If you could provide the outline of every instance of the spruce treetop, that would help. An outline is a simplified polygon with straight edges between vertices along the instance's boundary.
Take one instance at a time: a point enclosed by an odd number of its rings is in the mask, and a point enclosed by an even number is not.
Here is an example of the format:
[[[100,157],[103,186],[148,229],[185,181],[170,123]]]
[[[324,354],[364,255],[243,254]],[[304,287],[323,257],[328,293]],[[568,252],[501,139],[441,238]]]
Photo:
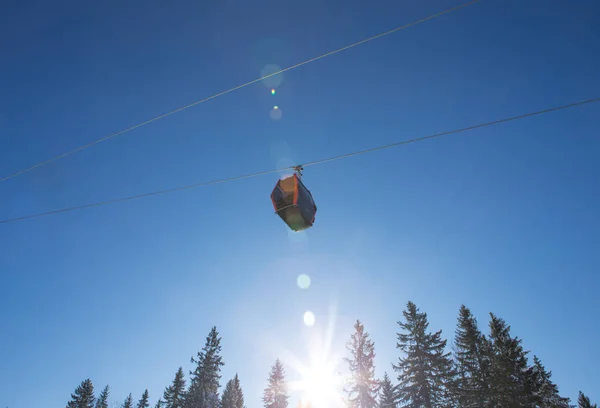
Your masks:
[[[579,390],[578,401],[578,408],[598,408],[596,404],[592,404],[589,398],[584,394],[580,391]]]
[[[110,390],[108,385],[106,385],[104,389],[100,393],[96,402],[95,408],[108,408],[108,399]]]
[[[386,371],[380,383],[381,385],[380,389],[379,404],[379,408],[397,408],[397,398],[395,388],[392,383]]]
[[[147,389],[146,389],[142,395],[141,399],[138,401],[137,408],[147,408],[150,406],[149,401],[149,393]]]
[[[67,408],[94,408],[95,402],[94,388],[91,380],[88,378],[79,385],[71,396],[71,401],[68,401]]]
[[[375,367],[374,362],[375,354],[373,341],[369,338],[369,334],[364,330],[364,326],[358,319],[354,325],[355,332],[351,336],[350,340],[345,344],[350,353],[350,358],[344,358],[349,366],[351,377],[346,385],[348,394],[348,401],[351,408],[375,408],[377,405],[377,394],[379,390],[379,383],[375,378]]]
[[[131,392],[126,398],[122,406],[122,408],[133,408],[133,398]]]
[[[278,358],[272,367],[269,376],[267,388],[264,391],[262,400],[265,408],[287,408],[289,399],[286,381],[285,380],[285,371],[283,365]]]
[[[398,358],[398,363],[392,366],[398,373],[398,392],[399,402],[408,408],[429,408],[450,406],[455,374],[450,354],[445,352],[446,340],[441,338],[441,330],[433,333],[427,332],[428,325],[427,314],[420,311],[413,302],[409,301],[403,313],[405,320],[397,322],[401,330],[397,335],[398,337],[397,347],[404,352],[404,356]]]

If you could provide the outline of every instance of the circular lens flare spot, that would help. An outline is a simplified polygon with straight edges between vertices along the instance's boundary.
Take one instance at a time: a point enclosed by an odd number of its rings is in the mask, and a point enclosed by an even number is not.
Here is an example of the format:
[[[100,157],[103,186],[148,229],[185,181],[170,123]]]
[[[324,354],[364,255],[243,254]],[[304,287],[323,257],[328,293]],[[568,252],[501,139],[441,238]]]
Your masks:
[[[276,92],[274,88],[272,89],[271,90],[271,94],[274,95],[275,95]]]
[[[270,111],[270,115],[269,113],[271,119],[277,121],[281,119],[282,117],[282,113],[281,108],[280,110],[278,106],[276,106]]]
[[[275,64],[268,64],[263,67],[260,73],[261,78],[264,85],[271,89],[276,88],[281,85],[284,79],[283,76],[282,69],[279,65]]]
[[[304,324],[309,327],[313,326],[315,323],[315,317],[314,313],[310,311],[306,311],[303,316]]]
[[[302,274],[298,276],[297,280],[297,284],[299,288],[304,289],[308,289],[311,283],[311,280],[309,276],[305,274]]]

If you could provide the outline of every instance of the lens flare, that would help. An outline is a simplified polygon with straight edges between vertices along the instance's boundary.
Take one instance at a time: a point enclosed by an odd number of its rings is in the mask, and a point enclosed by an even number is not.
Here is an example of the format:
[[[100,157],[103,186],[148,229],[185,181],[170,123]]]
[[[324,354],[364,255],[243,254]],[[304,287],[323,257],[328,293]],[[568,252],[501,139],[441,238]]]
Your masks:
[[[304,324],[309,327],[313,326],[315,323],[315,317],[314,313],[310,311],[306,311],[303,316]]]
[[[276,92],[274,88],[272,89],[271,90],[271,94],[274,95],[275,95]]]
[[[276,121],[281,120],[282,116],[282,111],[278,106],[274,106],[272,110],[270,111],[269,115],[272,120]]]
[[[279,65],[275,64],[268,64],[263,67],[260,73],[260,77],[266,77],[262,79],[263,84],[270,89],[273,89],[278,87],[282,84],[284,79],[283,76],[282,69]]]
[[[302,274],[298,276],[297,280],[297,284],[299,288],[304,289],[308,289],[309,285],[310,287],[311,280],[309,276],[305,274]]]

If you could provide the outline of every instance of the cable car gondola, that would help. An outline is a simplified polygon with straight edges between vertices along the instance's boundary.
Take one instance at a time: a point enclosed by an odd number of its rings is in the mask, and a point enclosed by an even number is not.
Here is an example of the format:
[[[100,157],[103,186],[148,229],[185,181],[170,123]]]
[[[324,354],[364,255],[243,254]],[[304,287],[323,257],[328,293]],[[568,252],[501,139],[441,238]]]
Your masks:
[[[311,192],[308,190],[301,180],[301,176],[302,166],[296,166],[294,175],[279,180],[276,185],[271,194],[271,198],[276,214],[287,224],[289,228],[296,232],[308,229],[314,224],[317,207],[314,202]]]

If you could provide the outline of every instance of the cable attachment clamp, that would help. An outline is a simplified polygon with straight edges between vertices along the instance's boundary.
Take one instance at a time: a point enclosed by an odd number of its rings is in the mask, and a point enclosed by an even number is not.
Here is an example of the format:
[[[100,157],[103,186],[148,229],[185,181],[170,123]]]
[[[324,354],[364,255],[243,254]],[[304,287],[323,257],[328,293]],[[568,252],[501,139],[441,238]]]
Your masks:
[[[296,165],[298,166],[294,166],[293,168],[298,177],[301,178],[303,170],[304,170],[302,165]]]

